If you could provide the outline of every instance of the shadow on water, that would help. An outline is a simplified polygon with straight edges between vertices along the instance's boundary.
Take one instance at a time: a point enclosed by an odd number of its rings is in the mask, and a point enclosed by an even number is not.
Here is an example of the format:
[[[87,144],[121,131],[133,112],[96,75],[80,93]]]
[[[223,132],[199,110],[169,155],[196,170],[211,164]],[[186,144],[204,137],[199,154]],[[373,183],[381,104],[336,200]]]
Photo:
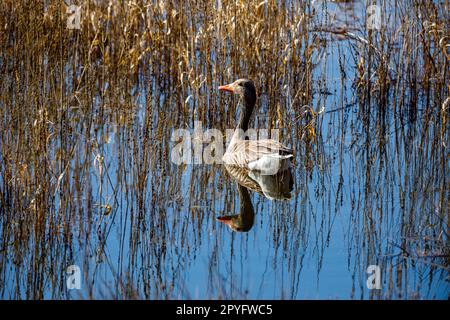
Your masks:
[[[250,230],[254,223],[255,215],[249,192],[249,190],[259,193],[271,200],[286,200],[291,199],[291,192],[293,189],[293,179],[291,169],[283,170],[279,171],[276,175],[263,175],[259,172],[247,170],[243,168],[225,165],[228,174],[236,181],[238,190],[240,207],[238,215],[229,215],[218,217],[219,221],[229,226],[232,230],[240,232],[246,232]]]
[[[367,28],[366,1],[226,1],[210,2],[84,1],[80,30],[67,30],[66,10],[61,1],[2,1],[0,7],[0,297],[4,299],[142,298],[147,299],[208,298],[337,299],[446,299],[449,295],[449,100],[448,4],[438,1],[386,1],[381,7],[382,26],[375,30]],[[194,134],[196,123],[202,124],[192,139],[202,139],[204,149],[210,142],[203,138],[206,130],[235,128],[236,98],[218,94],[217,86],[243,77],[254,80],[258,96],[251,126],[260,129],[280,129],[280,141],[296,150],[292,170],[276,179],[202,162],[202,150],[192,150],[192,164],[175,164],[171,152],[178,141],[172,137],[177,128]],[[379,267],[380,289],[368,288],[368,266]],[[80,290],[68,288],[70,265],[76,265],[80,276]],[[241,232],[231,232],[220,221]]]

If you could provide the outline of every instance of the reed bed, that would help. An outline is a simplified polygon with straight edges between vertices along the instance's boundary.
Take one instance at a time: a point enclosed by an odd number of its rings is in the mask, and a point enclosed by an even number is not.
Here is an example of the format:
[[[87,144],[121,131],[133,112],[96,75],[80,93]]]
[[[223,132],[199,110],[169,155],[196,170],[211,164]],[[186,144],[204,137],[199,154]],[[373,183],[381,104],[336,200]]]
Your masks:
[[[82,7],[80,29],[67,29],[67,4],[62,1],[2,0],[0,8],[0,298],[73,298],[65,285],[65,270],[72,262],[81,265],[87,289],[79,294],[84,298],[197,298],[185,270],[198,266],[201,254],[207,248],[208,281],[199,298],[256,298],[243,290],[242,280],[227,272],[238,258],[220,245],[229,236],[214,221],[217,212],[232,212],[237,208],[237,193],[231,180],[218,165],[176,165],[170,162],[171,134],[174,128],[193,129],[195,121],[202,121],[204,128],[232,129],[236,112],[233,99],[219,94],[216,87],[242,77],[253,79],[257,86],[259,107],[253,121],[255,128],[282,129],[282,138],[295,149],[295,194],[292,202],[271,204],[254,195],[256,212],[268,212],[260,221],[270,227],[267,237],[274,259],[284,259],[291,287],[280,289],[272,298],[297,298],[301,289],[301,274],[305,261],[315,262],[319,275],[335,222],[345,211],[349,268],[354,282],[351,295],[355,298],[415,298],[423,282],[410,289],[411,271],[448,282],[449,260],[449,30],[448,1],[377,1],[384,13],[381,30],[368,30],[364,16],[358,18],[351,13],[353,4],[371,5],[371,1],[207,1],[72,1]],[[365,267],[369,264],[382,264],[386,290],[369,292],[365,290]],[[342,25],[332,10],[344,10],[352,22]]]

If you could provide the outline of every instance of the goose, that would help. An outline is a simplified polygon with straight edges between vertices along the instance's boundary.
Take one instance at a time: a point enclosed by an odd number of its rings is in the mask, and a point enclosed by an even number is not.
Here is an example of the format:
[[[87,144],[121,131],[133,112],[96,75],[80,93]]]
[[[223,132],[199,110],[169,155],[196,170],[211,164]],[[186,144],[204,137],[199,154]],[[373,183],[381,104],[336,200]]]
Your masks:
[[[230,92],[239,96],[239,100],[238,104],[241,108],[239,121],[231,140],[222,159],[226,165],[231,165],[245,168],[251,171],[257,171],[263,175],[274,175],[280,170],[284,170],[291,167],[291,159],[293,156],[293,151],[274,139],[254,140],[245,140],[245,134],[248,130],[248,126],[256,101],[256,90],[252,80],[244,79],[239,79],[232,83],[218,87],[219,91],[223,91]]]

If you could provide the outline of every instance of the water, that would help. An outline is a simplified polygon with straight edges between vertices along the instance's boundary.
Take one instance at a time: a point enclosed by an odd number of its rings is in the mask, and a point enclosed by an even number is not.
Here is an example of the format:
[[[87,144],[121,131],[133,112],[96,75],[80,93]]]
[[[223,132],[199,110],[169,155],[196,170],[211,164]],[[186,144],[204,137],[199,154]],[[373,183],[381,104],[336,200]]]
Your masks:
[[[252,123],[255,128],[280,128],[283,142],[295,149],[291,200],[270,200],[262,193],[247,189],[255,218],[238,233],[216,218],[240,213],[245,196],[235,177],[221,164],[198,164],[178,165],[171,162],[172,134],[176,129],[194,130],[194,121],[202,121],[203,130],[233,128],[236,100],[218,93],[217,86],[225,83],[216,78],[205,80],[201,85],[180,87],[171,84],[175,76],[165,71],[167,61],[152,62],[152,72],[137,75],[138,84],[115,91],[110,79],[97,78],[92,97],[85,94],[90,88],[79,88],[80,98],[66,100],[63,108],[25,115],[6,108],[6,100],[1,100],[3,124],[16,121],[19,129],[10,127],[2,133],[0,191],[2,196],[0,286],[0,297],[4,299],[33,298],[59,299],[94,298],[199,299],[445,299],[449,297],[448,233],[448,149],[442,145],[437,118],[431,117],[433,105],[425,94],[419,96],[417,113],[393,111],[393,105],[401,105],[401,98],[389,96],[388,108],[377,99],[365,100],[352,80],[359,76],[354,61],[355,43],[325,35],[324,55],[310,74],[311,96],[310,105],[316,113],[306,113],[296,94],[304,83],[297,84],[298,76],[293,70],[268,91],[261,84],[257,89],[261,93]],[[80,290],[69,290],[67,267],[75,264],[81,273]],[[372,265],[380,267],[380,289],[369,289],[367,268]],[[204,57],[196,55],[192,63],[198,68],[196,82],[207,74]],[[10,167],[9,151],[19,154],[23,160]],[[23,151],[34,143],[38,144],[35,155]],[[72,91],[73,79],[67,78],[67,90]],[[36,143],[40,134],[45,136],[45,144]],[[52,102],[51,94],[45,93],[42,98]],[[222,53],[213,50],[213,61]],[[271,80],[255,82],[268,86]],[[442,101],[441,97],[433,96],[432,101]],[[241,76],[233,73],[228,81]],[[233,66],[227,61],[222,69]]]

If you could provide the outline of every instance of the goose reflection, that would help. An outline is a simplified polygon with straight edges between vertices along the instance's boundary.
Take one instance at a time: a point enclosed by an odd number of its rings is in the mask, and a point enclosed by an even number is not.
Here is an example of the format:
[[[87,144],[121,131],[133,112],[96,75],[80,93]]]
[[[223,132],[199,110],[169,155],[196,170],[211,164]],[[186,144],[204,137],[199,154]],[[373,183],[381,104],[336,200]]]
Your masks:
[[[255,171],[250,171],[247,169],[233,166],[225,165],[228,174],[237,182],[238,194],[240,202],[239,214],[222,216],[218,217],[217,220],[229,226],[233,231],[242,232],[248,232],[252,227],[254,223],[255,212],[252,204],[249,191],[256,192],[271,200],[286,200],[291,199],[291,192],[293,189],[293,178],[290,168],[285,170],[280,171],[275,175],[263,175]]]

